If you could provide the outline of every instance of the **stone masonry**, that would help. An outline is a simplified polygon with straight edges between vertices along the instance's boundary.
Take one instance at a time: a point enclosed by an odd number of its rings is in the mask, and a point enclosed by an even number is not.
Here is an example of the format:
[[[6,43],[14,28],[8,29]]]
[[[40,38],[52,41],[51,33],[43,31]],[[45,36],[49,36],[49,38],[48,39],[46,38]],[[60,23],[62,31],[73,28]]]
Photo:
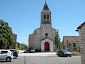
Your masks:
[[[77,31],[79,32],[80,44],[81,57],[81,64],[85,64],[85,22],[83,23],[77,28],[78,30]]]
[[[57,30],[53,28],[52,29],[51,16],[51,12],[48,7],[47,3],[45,1],[45,4],[42,11],[41,12],[41,21],[40,28],[36,29],[33,33],[29,35],[29,43],[28,41],[29,48],[30,48],[37,51],[37,50],[40,51],[51,51],[51,52],[55,51],[55,46],[54,42],[56,33]]]
[[[79,47],[80,49],[79,37],[80,36],[64,36],[63,39],[63,48],[66,49],[70,50],[71,51],[80,51]]]

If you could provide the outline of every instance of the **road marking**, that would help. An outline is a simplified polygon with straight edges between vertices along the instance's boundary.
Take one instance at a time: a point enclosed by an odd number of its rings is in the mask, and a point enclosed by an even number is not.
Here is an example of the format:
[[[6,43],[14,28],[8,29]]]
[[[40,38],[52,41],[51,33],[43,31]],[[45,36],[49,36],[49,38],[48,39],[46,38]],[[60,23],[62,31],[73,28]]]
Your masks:
[[[24,55],[24,64],[26,64],[26,57]]]

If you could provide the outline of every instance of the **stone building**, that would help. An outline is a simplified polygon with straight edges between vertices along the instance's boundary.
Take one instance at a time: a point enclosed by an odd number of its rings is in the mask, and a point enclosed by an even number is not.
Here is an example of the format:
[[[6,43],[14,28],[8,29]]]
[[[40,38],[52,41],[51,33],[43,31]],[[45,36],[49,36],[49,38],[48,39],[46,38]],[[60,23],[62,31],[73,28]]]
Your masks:
[[[63,39],[63,46],[64,48],[69,50],[72,51],[80,51],[80,45],[79,40],[79,36],[64,36]]]
[[[52,29],[51,16],[51,12],[48,7],[47,3],[45,1],[45,4],[42,11],[41,12],[41,23],[40,28],[39,28],[34,31],[35,32],[29,35],[29,40],[28,45],[29,43],[29,48],[31,48],[35,50],[48,51],[54,51],[55,49],[54,41],[55,39],[56,31],[53,27]]]
[[[85,22],[83,23],[77,28],[79,30],[77,30],[79,33],[80,45],[81,58],[81,64],[85,64]]]

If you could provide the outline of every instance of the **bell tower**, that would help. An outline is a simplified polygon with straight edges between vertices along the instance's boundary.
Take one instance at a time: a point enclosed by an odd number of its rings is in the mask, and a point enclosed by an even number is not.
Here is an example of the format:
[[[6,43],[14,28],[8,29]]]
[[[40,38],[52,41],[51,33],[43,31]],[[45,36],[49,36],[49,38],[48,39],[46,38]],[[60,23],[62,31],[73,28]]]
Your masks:
[[[50,11],[46,2],[46,0],[42,11],[41,12],[41,24],[51,24],[51,11]]]

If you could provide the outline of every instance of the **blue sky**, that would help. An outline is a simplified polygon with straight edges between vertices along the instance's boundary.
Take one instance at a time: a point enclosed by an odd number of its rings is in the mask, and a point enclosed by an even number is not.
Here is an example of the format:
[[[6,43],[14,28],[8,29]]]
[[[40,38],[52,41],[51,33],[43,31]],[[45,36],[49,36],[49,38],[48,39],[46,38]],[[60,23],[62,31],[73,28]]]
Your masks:
[[[40,21],[41,23],[40,19],[41,20],[40,14],[43,8],[45,1],[45,0],[0,0],[0,19],[1,19],[9,23],[9,26],[13,28],[12,29],[13,33],[17,34],[17,40],[18,42],[28,44],[28,35],[34,32],[34,30],[40,27]],[[57,30],[59,30],[59,32],[61,40],[62,42],[63,36],[77,36],[79,35],[78,32],[75,31],[79,25],[85,21],[85,0],[46,0],[48,5],[48,6],[51,11],[52,23],[52,27],[56,29]]]

